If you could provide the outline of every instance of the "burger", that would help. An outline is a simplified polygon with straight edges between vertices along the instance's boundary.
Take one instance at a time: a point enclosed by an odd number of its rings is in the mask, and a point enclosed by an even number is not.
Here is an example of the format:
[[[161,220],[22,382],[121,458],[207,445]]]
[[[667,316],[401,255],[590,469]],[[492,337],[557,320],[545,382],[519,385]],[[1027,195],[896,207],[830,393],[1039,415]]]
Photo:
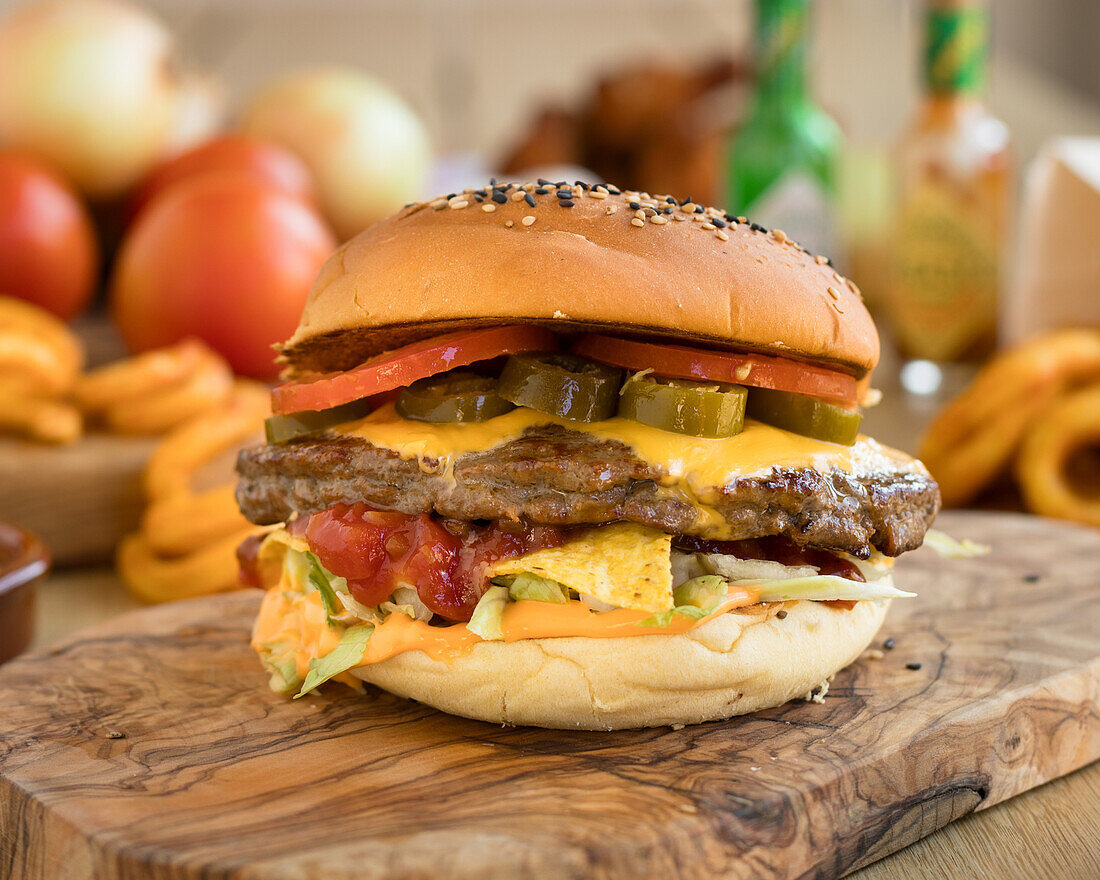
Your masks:
[[[496,183],[407,207],[344,244],[322,268],[295,333],[279,350],[284,382],[273,390],[266,445],[239,454],[237,499],[246,517],[270,529],[241,548],[243,580],[266,590],[252,639],[275,688],[301,697],[332,678],[362,689],[363,682],[457,715],[503,724],[595,729],[680,725],[724,718],[823,694],[829,680],[870,644],[893,598],[912,596],[890,582],[894,558],[920,545],[940,505],[938,487],[921,463],[858,432],[879,350],[877,333],[854,285],[783,234],[713,208],[613,187],[541,180],[523,185]]]

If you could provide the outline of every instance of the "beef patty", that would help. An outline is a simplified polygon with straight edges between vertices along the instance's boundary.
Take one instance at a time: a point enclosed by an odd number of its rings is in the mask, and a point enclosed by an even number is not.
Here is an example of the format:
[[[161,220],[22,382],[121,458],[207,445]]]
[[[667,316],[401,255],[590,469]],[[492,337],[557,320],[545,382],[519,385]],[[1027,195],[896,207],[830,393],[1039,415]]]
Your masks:
[[[539,523],[561,525],[628,521],[652,525],[668,532],[731,540],[783,534],[802,545],[847,552],[865,559],[873,547],[892,557],[919,546],[940,505],[938,486],[926,473],[898,468],[859,473],[780,468],[706,491],[702,503],[622,444],[552,425],[530,429],[520,438],[485,451],[457,456],[452,462],[402,460],[397,453],[352,436],[323,435],[285,444],[243,450],[239,455],[237,498],[244,515],[255,524],[270,524],[344,503],[365,502],[375,507],[411,514],[430,513],[465,520],[524,519]]]

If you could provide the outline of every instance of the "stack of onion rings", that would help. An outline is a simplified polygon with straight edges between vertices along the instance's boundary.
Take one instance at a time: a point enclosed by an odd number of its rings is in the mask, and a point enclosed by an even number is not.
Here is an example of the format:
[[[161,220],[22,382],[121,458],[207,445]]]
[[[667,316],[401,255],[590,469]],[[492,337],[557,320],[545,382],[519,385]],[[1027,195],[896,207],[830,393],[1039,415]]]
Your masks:
[[[81,413],[64,399],[72,389],[84,361],[84,351],[79,341],[60,320],[40,308],[14,298],[0,297],[0,431],[14,433],[39,442],[64,444],[75,442],[83,434]]]
[[[238,511],[231,482],[201,491],[193,490],[194,475],[211,461],[259,433],[269,412],[269,389],[257,383],[238,381],[231,389],[228,399],[217,408],[192,418],[166,435],[154,452],[144,473],[144,489],[149,502],[138,531],[124,538],[117,551],[117,570],[129,590],[142,601],[161,602],[224,591],[239,586],[236,547],[247,537],[257,531]]]
[[[160,435],[193,417],[223,403],[230,395],[233,385],[232,371],[223,358],[200,341],[186,340],[174,346],[155,350],[90,371],[77,379],[73,390],[75,399],[88,418],[98,420],[112,432],[136,435]]]
[[[1097,489],[1067,476],[1067,464],[1075,454],[1100,442],[1100,393],[1093,386],[1100,385],[1100,330],[1072,329],[1047,334],[1000,354],[983,369],[969,389],[945,407],[931,424],[921,444],[920,457],[938,480],[946,506],[964,506],[1008,471],[1015,474],[1028,507],[1038,514],[1100,525],[1100,500],[1094,497]]]

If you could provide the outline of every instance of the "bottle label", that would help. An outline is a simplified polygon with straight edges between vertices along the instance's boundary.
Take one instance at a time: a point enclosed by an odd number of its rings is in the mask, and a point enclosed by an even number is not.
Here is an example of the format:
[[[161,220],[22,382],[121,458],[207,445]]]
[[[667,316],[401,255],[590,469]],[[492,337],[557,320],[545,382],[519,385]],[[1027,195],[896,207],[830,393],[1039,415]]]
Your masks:
[[[932,9],[927,13],[925,76],[927,88],[934,92],[979,91],[983,83],[988,43],[989,13],[984,7],[964,6],[951,9]]]
[[[891,249],[891,304],[897,338],[908,355],[938,361],[957,360],[995,331],[998,275],[997,256],[997,232],[986,219],[974,216],[960,201],[938,184],[926,184],[911,195],[898,218]]]
[[[750,219],[771,229],[779,229],[814,255],[836,256],[835,219],[832,201],[820,182],[804,172],[791,172],[781,177],[755,200],[747,212]]]

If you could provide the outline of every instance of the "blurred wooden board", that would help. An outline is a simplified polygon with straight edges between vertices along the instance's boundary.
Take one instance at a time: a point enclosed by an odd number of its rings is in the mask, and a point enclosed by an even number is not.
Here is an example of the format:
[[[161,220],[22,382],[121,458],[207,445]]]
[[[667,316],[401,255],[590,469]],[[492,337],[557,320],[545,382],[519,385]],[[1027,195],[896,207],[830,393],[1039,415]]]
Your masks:
[[[57,447],[0,437],[0,519],[12,522],[38,534],[48,546],[56,565],[110,561],[119,538],[136,527],[142,510],[141,473],[157,440],[90,433],[74,445]]]
[[[796,703],[743,719],[685,728],[600,734],[501,728],[450,717],[372,690],[359,699],[336,687],[313,699],[290,701],[269,692],[246,639],[259,596],[241,593],[139,611],[83,631],[56,647],[0,667],[0,862],[16,877],[296,878],[695,877],[836,877],[891,853],[970,811],[983,808],[1100,758],[1100,532],[1013,515],[945,515],[943,528],[994,545],[993,557],[943,561],[922,550],[899,563],[898,581],[920,592],[919,600],[895,604],[883,633],[898,644],[880,659],[866,657],[838,675],[824,705]]]

